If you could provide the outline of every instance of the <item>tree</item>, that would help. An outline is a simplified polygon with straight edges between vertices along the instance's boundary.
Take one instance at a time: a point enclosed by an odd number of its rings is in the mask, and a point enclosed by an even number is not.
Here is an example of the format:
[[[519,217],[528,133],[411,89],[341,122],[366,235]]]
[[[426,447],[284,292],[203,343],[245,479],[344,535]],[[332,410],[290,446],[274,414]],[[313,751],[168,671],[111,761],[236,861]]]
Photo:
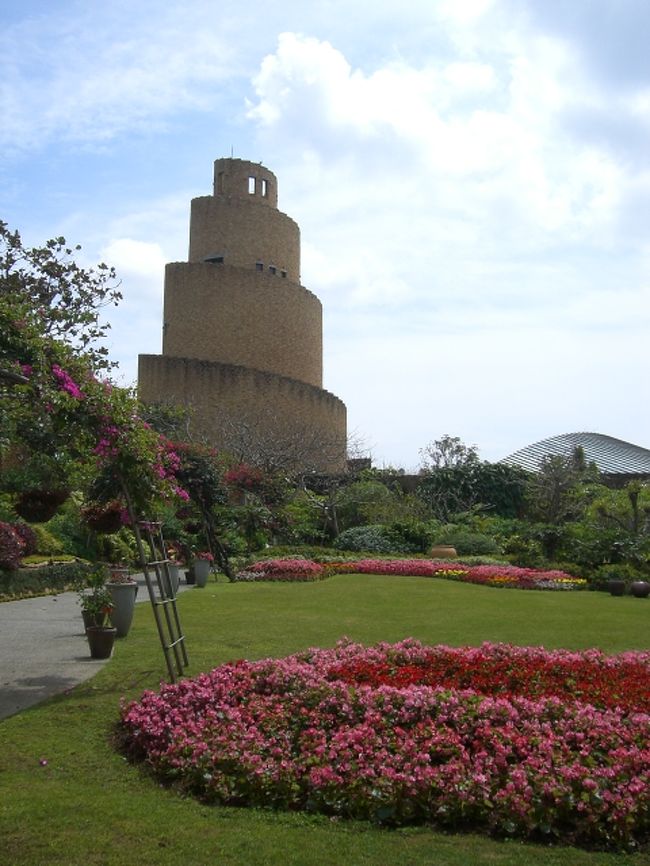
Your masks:
[[[9,490],[81,487],[91,479],[99,480],[114,491],[128,492],[138,516],[147,513],[158,499],[182,494],[174,475],[175,458],[162,437],[140,419],[138,403],[131,392],[98,378],[98,373],[110,366],[104,348],[93,345],[105,332],[106,326],[99,324],[99,308],[108,300],[117,302],[120,294],[107,284],[115,272],[101,264],[98,272],[83,270],[70,257],[73,251],[59,238],[34,251],[24,249],[17,232],[12,233],[0,222],[1,251],[0,262],[0,368],[10,375],[0,378],[2,484]]]
[[[80,246],[68,246],[65,237],[50,239],[41,247],[26,248],[18,231],[11,231],[5,222],[0,220],[0,299],[11,304],[15,309],[39,315],[41,334],[82,350],[94,370],[107,369],[115,365],[107,360],[108,350],[98,343],[105,335],[111,324],[100,321],[100,310],[107,305],[117,305],[122,298],[114,269],[101,262],[94,268],[84,269],[74,260],[74,254],[80,250]],[[0,368],[8,360],[0,344]]]
[[[477,446],[466,446],[460,438],[444,434],[441,438],[430,443],[420,450],[421,459],[421,475],[439,469],[447,469],[476,464],[479,460]]]
[[[175,443],[174,450],[179,459],[175,474],[179,482],[187,492],[191,501],[195,504],[200,514],[204,532],[210,550],[221,570],[232,580],[233,574],[225,547],[221,542],[218,533],[216,514],[217,507],[227,504],[228,494],[223,480],[224,470],[223,463],[213,449],[189,443]]]
[[[630,482],[622,489],[600,488],[596,497],[588,507],[584,518],[586,542],[599,543],[602,550],[602,539],[606,537],[609,541],[609,548],[606,552],[606,559],[611,562],[625,561],[639,567],[647,567],[650,550],[650,486],[636,480]]]
[[[520,515],[524,507],[528,475],[523,469],[505,464],[479,461],[477,447],[464,445],[459,438],[446,435],[441,439],[433,442],[420,452],[425,458],[421,472],[422,480],[418,488],[418,495],[431,509],[435,518],[444,523],[449,522],[456,514],[469,512],[479,506],[503,517],[515,517]]]
[[[598,483],[600,479],[599,473],[595,464],[587,464],[583,449],[578,445],[570,456],[548,455],[542,459],[538,473],[531,474],[528,492],[531,516],[538,521],[556,526],[577,518],[585,509],[579,489],[590,483]]]
[[[224,417],[216,436],[223,450],[231,455],[234,463],[245,464],[258,468],[267,474],[282,473],[293,478],[298,478],[306,474],[329,472],[335,464],[344,469],[346,450],[345,438],[311,425],[302,424],[295,418],[289,426],[286,419],[270,410],[261,408],[258,412],[245,415]]]

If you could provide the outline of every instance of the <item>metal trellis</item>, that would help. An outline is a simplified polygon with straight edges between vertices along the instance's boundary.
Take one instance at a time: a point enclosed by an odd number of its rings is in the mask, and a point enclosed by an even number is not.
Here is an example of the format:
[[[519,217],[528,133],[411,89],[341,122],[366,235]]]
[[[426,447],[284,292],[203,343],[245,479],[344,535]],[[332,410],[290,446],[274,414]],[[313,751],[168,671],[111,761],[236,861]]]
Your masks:
[[[140,559],[161,644],[167,665],[170,681],[174,683],[189,663],[185,643],[185,636],[182,630],[176,602],[176,590],[171,574],[161,524],[155,521],[141,520],[133,522]]]

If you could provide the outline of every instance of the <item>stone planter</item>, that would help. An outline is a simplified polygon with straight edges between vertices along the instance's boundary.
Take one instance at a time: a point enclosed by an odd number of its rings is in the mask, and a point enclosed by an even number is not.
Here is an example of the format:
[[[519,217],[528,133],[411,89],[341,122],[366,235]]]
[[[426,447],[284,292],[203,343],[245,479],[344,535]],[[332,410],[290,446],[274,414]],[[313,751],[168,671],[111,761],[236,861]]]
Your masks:
[[[130,629],[134,613],[135,603],[138,587],[136,581],[131,581],[127,583],[114,583],[108,582],[106,586],[111,595],[114,607],[111,617],[111,621],[117,632],[117,637],[125,637],[128,633]]]
[[[623,580],[613,579],[608,582],[608,590],[612,596],[617,596],[619,597],[625,595],[626,582]]]
[[[196,559],[193,563],[193,568],[197,586],[202,588],[206,586],[211,567],[211,563],[207,560],[203,559]]]
[[[190,565],[189,569],[185,571],[185,577],[187,585],[195,585],[196,581],[195,574],[193,569]]]
[[[171,583],[172,592],[174,596],[178,593],[180,582],[180,568],[178,564],[174,563],[169,563],[168,566]]]
[[[633,581],[630,585],[630,591],[633,596],[639,598],[647,598],[650,594],[650,582],[640,580],[638,581]]]

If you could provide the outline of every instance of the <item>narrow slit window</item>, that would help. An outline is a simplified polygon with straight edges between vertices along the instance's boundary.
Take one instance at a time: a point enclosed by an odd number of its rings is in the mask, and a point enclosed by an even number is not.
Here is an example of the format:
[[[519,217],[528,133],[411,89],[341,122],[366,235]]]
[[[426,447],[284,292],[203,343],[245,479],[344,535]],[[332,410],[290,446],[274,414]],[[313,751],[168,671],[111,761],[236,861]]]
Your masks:
[[[218,172],[217,179],[217,194],[224,194],[224,172]]]
[[[249,175],[248,180],[248,193],[252,195],[254,195],[256,191],[256,181],[255,177]]]
[[[261,182],[261,193],[263,197],[267,197],[268,195],[268,183],[266,179],[262,179]]]

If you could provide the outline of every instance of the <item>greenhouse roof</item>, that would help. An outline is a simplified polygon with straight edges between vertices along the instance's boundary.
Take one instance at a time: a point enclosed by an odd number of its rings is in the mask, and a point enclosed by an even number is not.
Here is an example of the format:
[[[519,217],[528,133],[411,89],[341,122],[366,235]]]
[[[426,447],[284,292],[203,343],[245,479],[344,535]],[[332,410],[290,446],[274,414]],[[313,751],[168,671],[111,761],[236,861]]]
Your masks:
[[[542,440],[517,451],[501,460],[500,462],[521,467],[530,471],[538,471],[543,458],[548,455],[570,457],[576,447],[581,447],[587,462],[594,462],[601,473],[616,475],[650,475],[650,450],[607,435],[590,432],[577,432],[558,435]]]

